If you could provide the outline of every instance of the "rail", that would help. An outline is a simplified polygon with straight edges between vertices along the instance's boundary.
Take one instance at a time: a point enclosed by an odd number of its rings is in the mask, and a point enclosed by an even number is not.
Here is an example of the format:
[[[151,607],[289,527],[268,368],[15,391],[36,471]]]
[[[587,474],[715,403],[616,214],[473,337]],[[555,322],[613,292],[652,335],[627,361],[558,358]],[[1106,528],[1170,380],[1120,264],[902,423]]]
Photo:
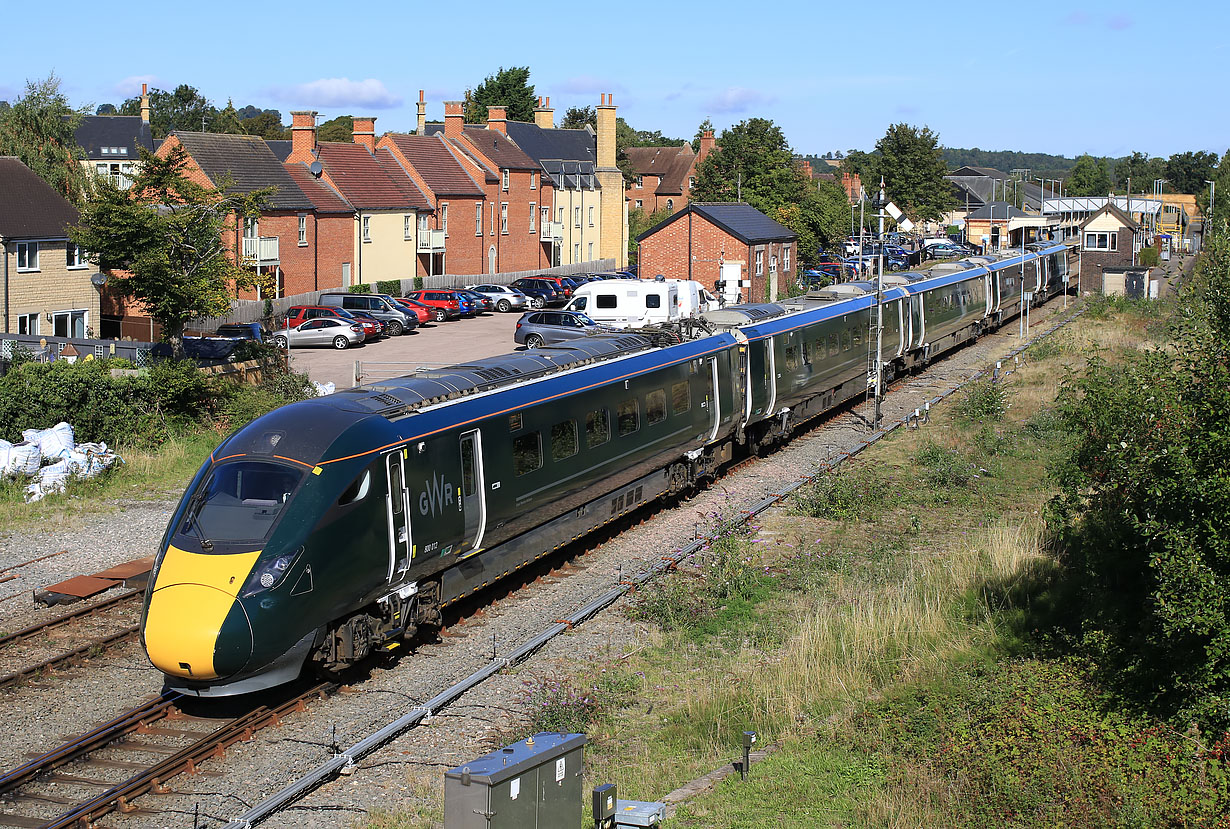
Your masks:
[[[902,426],[909,424],[915,415],[910,413],[878,430],[849,452],[840,454],[831,462],[821,464],[812,475],[801,476],[753,505],[739,512],[739,516],[707,537],[698,539],[669,556],[664,556],[642,573],[630,577],[524,642],[518,648],[498,658],[344,750],[261,802],[238,818],[225,825],[224,829],[250,829],[293,803],[334,776],[352,770],[359,760],[412,728],[489,677],[526,659],[548,642],[612,604],[628,592],[675,567],[686,558],[699,552],[731,527],[749,521],[821,475],[832,471]],[[1086,311],[1081,309],[1010,351],[1003,359],[1012,359],[1033,344],[1073,321]],[[929,407],[944,400],[965,386],[988,375],[993,369],[984,369],[927,401],[924,405]]]

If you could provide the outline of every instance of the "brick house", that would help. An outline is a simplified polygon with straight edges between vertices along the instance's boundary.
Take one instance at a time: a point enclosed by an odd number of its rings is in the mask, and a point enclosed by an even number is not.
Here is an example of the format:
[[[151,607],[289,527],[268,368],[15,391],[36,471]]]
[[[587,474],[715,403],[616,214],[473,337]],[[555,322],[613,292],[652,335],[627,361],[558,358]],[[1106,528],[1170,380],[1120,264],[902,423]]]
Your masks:
[[[639,273],[644,278],[660,274],[669,279],[694,279],[720,294],[717,283],[724,280],[728,299],[735,299],[732,282],[739,282],[739,297],[745,301],[774,301],[793,279],[797,263],[797,236],[791,231],[746,203],[704,203],[694,202],[636,238],[639,245]]]
[[[1126,269],[1131,269],[1135,263],[1135,253],[1142,227],[1123,211],[1109,202],[1080,224],[1080,291],[1087,292],[1104,293],[1109,270],[1120,274]]]
[[[647,215],[664,208],[672,213],[688,205],[700,164],[714,147],[715,141],[712,129],[702,133],[699,153],[694,153],[689,142],[678,146],[654,147],[630,147],[625,150],[635,176],[625,193],[632,209],[641,209]]]
[[[342,286],[374,283],[382,280],[407,279],[415,277],[420,216],[433,210],[423,192],[414,183],[391,153],[377,151],[373,117],[354,117],[353,143],[316,141],[315,111],[292,111],[292,147],[286,162],[310,165],[320,163],[320,178],[354,208],[352,229],[354,268],[343,266]]]
[[[0,273],[3,277],[4,331],[10,333],[72,337],[91,337],[101,329],[100,291],[90,281],[97,270],[81,256],[80,250],[68,240],[67,228],[79,222],[78,210],[15,157],[0,157]]]
[[[287,284],[287,295],[293,295],[309,291],[326,290],[343,287],[354,262],[354,238],[355,208],[325,181],[313,175],[309,166],[301,163],[285,162],[284,167],[304,195],[313,205],[313,211],[301,217],[296,244],[309,249],[314,259],[313,284]]]
[[[269,288],[241,294],[246,299],[276,297],[304,292],[319,282],[316,272],[317,255],[313,244],[300,244],[300,239],[309,239],[305,230],[315,206],[303,193],[263,139],[255,136],[174,131],[160,144],[156,154],[164,158],[181,145],[188,155],[187,177],[206,187],[247,194],[271,186],[275,188],[260,216],[234,223],[225,242],[240,263],[252,268],[269,279]]]

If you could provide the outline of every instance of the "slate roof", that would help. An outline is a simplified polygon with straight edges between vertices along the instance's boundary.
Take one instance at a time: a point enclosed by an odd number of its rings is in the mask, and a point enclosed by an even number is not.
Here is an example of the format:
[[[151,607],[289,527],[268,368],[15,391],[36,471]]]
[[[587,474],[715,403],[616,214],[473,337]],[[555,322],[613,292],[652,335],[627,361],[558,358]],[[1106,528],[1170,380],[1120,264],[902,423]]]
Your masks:
[[[626,148],[625,152],[635,173],[644,176],[659,176],[659,183],[655,190],[655,195],[681,195],[685,181],[696,157],[689,145],[679,146],[649,147]]]
[[[179,131],[173,131],[171,135],[177,137],[191,157],[218,187],[225,183],[229,192],[247,193],[272,186],[277,190],[268,198],[269,209],[292,211],[312,209],[312,202],[303,194],[263,139],[255,136]]]
[[[968,214],[968,219],[1006,220],[1028,216],[1025,212],[1006,201],[996,201],[982,206]]]
[[[465,126],[464,131],[465,136],[479,153],[500,169],[521,170],[541,170],[540,164],[530,157],[505,135],[497,131],[477,126]]]
[[[1006,179],[1010,177],[1007,174],[994,168],[973,166],[966,165],[950,173],[948,175],[963,177],[977,176],[1000,179]]]
[[[266,143],[279,161],[285,162],[292,150],[293,141],[289,140],[282,140],[266,140]]]
[[[423,136],[400,133],[392,133],[387,136],[395,145],[436,196],[465,196],[484,197],[485,193],[480,186],[468,173],[446,145],[442,136],[432,135]]]
[[[406,193],[389,175],[385,168],[380,165],[376,158],[364,145],[339,142],[320,142],[317,146],[318,158],[333,183],[342,194],[354,207],[364,209],[400,209],[416,207]]]
[[[1125,227],[1134,232],[1140,230],[1140,225],[1122,210],[1112,203],[1110,201],[1087,219],[1081,223],[1080,228],[1083,229],[1096,218],[1104,214],[1108,213],[1113,216]]]
[[[556,188],[567,189],[599,189],[594,173],[596,166],[596,136],[590,129],[545,129],[531,123],[509,121],[506,125],[508,136],[526,155],[540,164]]]
[[[313,204],[318,213],[354,213],[354,208],[335,189],[322,179],[315,178],[309,171],[307,165],[300,163],[284,163],[284,167],[301,191]]]
[[[794,241],[798,238],[795,233],[746,203],[705,203],[691,202],[687,206],[659,224],[637,237],[637,241],[641,241],[673,222],[691,213],[697,214],[746,244],[758,244],[774,241]]]
[[[143,121],[140,116],[84,116],[75,132],[76,142],[85,150],[86,158],[92,161],[135,161],[139,159],[138,147],[142,147],[153,153],[154,146],[149,123]],[[103,147],[127,150],[118,154],[100,152]]]
[[[0,239],[66,239],[66,228],[79,222],[79,212],[72,205],[17,158],[0,156]]]

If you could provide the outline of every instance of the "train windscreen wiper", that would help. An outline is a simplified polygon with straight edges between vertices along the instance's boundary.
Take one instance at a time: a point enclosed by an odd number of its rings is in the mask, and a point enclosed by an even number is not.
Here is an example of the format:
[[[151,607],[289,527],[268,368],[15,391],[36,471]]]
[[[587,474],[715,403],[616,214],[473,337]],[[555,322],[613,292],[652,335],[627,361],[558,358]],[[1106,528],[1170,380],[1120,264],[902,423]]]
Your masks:
[[[208,552],[213,549],[213,542],[206,537],[201,528],[198,520],[198,515],[206,500],[207,487],[202,486],[189,502],[184,520],[184,528],[192,531],[199,541],[203,551]]]

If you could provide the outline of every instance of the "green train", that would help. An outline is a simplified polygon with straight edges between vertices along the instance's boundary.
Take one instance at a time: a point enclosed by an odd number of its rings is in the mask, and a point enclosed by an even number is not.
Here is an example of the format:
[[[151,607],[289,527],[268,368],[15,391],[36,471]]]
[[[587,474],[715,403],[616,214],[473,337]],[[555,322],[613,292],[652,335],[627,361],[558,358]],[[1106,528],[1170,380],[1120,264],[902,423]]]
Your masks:
[[[171,690],[202,697],[248,693],[294,680],[308,664],[335,672],[441,622],[443,608],[645,504],[713,477],[735,457],[788,439],[801,424],[867,390],[877,299],[870,294],[841,300],[735,305],[708,315],[715,334],[661,348],[638,335],[605,335],[411,375],[279,408],[241,428],[222,442],[193,478],[169,523],[150,580],[141,624],[144,648]],[[1067,257],[1063,244],[1046,243],[1004,258],[972,260],[883,292],[883,357],[891,375],[910,371],[1066,289]]]

